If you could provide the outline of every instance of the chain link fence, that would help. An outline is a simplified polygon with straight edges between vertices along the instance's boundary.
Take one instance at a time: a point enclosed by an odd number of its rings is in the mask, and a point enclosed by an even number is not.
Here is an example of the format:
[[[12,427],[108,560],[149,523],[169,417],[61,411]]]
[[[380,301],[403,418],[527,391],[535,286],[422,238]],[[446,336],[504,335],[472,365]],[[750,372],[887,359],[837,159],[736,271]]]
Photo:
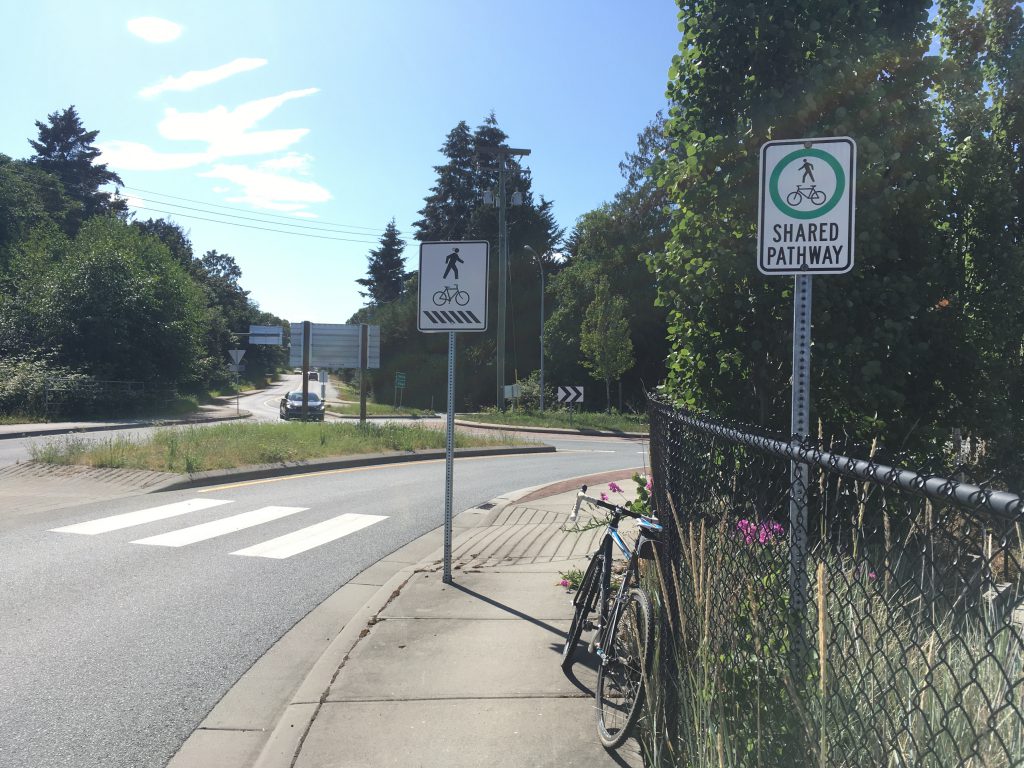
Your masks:
[[[664,632],[658,643],[659,679],[652,683],[644,745],[649,764],[688,766],[807,766],[857,768],[880,766],[1024,766],[1024,593],[1022,587],[1024,504],[1019,496],[972,482],[963,467],[950,474],[957,479],[903,469],[874,450],[863,450],[859,460],[851,447],[775,438],[651,401],[651,456],[655,503],[667,531],[656,566],[647,576],[660,594]]]

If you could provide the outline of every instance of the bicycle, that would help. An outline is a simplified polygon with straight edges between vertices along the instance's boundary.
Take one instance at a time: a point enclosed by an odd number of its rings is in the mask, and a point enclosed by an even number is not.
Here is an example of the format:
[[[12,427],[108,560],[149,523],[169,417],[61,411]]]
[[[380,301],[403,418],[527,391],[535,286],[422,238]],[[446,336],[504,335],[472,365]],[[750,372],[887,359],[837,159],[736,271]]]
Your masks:
[[[809,187],[802,187],[798,185],[796,189],[787,196],[787,203],[791,206],[796,206],[804,199],[806,199],[815,205],[819,206],[825,203],[827,196],[823,191],[819,190],[813,185]]]
[[[464,306],[469,303],[470,297],[468,292],[459,289],[457,284],[453,286],[445,286],[445,288],[434,293],[432,299],[435,306],[442,306],[453,301],[460,306]]]
[[[583,501],[612,512],[599,548],[592,557],[573,601],[575,612],[563,649],[561,664],[565,672],[571,668],[583,629],[596,628],[587,616],[598,608],[596,632],[588,647],[600,657],[595,689],[598,735],[601,742],[606,748],[617,748],[625,742],[639,717],[644,700],[644,683],[653,662],[652,609],[649,597],[643,591],[632,586],[639,581],[638,561],[648,556],[662,529],[656,519],[586,495],[587,485],[578,494],[570,522],[576,522]],[[619,533],[618,526],[623,516],[638,519],[640,531],[635,547],[630,548]],[[626,567],[616,592],[612,595],[612,547],[613,541],[626,558]]]

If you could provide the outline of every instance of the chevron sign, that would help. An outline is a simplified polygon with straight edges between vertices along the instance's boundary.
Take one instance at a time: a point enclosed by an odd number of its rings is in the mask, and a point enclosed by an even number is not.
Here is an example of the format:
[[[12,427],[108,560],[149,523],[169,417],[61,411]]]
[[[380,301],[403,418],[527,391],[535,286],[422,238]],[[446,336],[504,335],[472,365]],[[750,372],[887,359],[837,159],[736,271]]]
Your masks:
[[[583,402],[584,398],[584,390],[582,386],[559,386],[557,390],[557,398],[559,403],[573,404]]]
[[[477,315],[470,311],[456,310],[436,310],[422,310],[422,315],[433,325],[454,325],[477,324],[481,322]]]

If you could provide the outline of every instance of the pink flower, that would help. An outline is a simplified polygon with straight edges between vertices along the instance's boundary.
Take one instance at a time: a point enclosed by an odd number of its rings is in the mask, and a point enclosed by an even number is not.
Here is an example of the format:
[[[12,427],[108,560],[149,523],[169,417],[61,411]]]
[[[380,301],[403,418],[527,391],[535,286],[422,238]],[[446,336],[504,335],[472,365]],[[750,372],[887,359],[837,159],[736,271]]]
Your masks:
[[[868,576],[869,580],[873,582],[877,579],[877,573],[873,571],[869,571]]]
[[[614,482],[609,482],[609,490],[613,492],[619,493],[623,492],[621,487]]]
[[[608,501],[609,498],[607,494],[601,491],[600,495],[600,499],[603,501]]]
[[[566,579],[562,579],[559,583],[559,586],[564,587],[568,587],[570,586],[570,582]]]
[[[647,491],[651,492],[653,488],[652,481],[653,483],[652,478],[648,478],[645,487]]]

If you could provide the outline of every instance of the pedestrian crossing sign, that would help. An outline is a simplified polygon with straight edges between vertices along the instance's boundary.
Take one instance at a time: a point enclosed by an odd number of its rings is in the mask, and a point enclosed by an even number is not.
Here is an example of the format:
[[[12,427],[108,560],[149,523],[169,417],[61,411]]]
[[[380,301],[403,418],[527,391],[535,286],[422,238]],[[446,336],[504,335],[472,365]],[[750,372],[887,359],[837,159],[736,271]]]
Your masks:
[[[422,332],[478,332],[487,330],[488,273],[489,269],[489,243],[484,241],[421,242],[419,272],[418,329]]]

